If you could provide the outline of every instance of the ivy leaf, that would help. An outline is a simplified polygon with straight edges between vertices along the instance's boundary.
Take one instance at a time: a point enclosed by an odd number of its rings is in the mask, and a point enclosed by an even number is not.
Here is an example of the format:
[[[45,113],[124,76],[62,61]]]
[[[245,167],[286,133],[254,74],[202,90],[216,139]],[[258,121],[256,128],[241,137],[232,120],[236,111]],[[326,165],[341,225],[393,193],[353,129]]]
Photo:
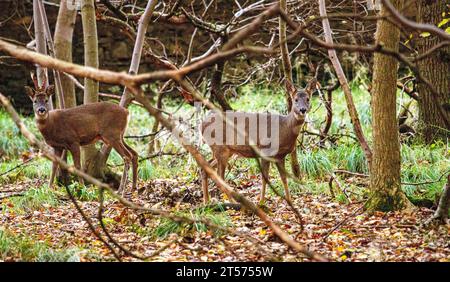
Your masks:
[[[441,27],[446,24],[450,21],[450,18],[444,18],[438,25],[438,27]]]
[[[430,36],[431,34],[428,32],[422,32],[420,35],[420,37],[425,38]]]

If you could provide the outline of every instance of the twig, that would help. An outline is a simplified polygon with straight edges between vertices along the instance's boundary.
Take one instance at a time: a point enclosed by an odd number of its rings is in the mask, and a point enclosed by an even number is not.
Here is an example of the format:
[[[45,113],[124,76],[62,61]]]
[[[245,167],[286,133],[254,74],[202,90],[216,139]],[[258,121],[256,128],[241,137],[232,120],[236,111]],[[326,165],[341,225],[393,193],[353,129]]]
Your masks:
[[[114,249],[97,231],[93,225],[91,221],[85,214],[81,208],[78,204],[77,201],[70,190],[68,186],[65,186],[66,191],[77,210],[88,225],[90,229],[97,238],[108,247],[113,254],[115,258],[119,261],[122,261],[120,257]]]
[[[8,195],[2,196],[0,196],[0,200],[7,198],[13,197],[22,196],[26,193],[22,192],[18,192],[20,193],[13,193]],[[1,191],[0,193],[2,193]]]
[[[8,170],[0,174],[0,177],[5,175],[15,170],[16,169],[21,167],[35,160],[34,156],[33,158],[30,158],[23,162]]]
[[[364,207],[370,198],[367,200],[359,207],[353,212],[336,225],[325,234],[322,239],[325,241],[331,234],[345,223],[352,217],[353,217],[359,213]]]

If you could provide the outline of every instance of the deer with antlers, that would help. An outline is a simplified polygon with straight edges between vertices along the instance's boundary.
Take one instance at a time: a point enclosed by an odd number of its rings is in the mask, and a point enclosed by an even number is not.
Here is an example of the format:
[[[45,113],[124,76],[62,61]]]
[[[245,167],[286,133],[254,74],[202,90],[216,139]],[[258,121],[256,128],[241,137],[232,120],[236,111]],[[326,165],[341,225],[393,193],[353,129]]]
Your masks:
[[[32,75],[34,83],[35,89],[25,86],[26,91],[33,103],[33,109],[37,126],[44,138],[46,143],[53,148],[55,153],[58,157],[62,157],[64,149],[71,152],[74,164],[77,169],[81,169],[80,156],[80,146],[88,145],[100,140],[114,148],[124,161],[124,170],[120,183],[119,190],[124,194],[126,185],[128,178],[128,172],[131,163],[133,177],[132,188],[136,189],[137,182],[138,154],[129,146],[125,143],[123,138],[128,122],[129,113],[127,109],[115,104],[107,102],[100,102],[88,104],[66,109],[53,110],[49,110],[49,102],[54,92],[54,85],[48,85],[44,82],[42,87],[39,87],[36,77]],[[48,187],[52,187],[58,165],[55,161],[53,164]],[[83,179],[79,178],[80,183],[83,183]]]

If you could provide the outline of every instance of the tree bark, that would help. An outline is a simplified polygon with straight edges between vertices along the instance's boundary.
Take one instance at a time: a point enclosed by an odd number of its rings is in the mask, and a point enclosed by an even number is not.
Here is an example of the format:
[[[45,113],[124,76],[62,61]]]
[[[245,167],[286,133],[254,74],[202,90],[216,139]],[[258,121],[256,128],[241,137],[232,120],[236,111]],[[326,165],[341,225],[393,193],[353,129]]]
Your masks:
[[[145,40],[145,34],[147,30],[149,24],[155,7],[159,0],[152,0],[147,3],[147,5],[143,15],[139,18],[138,30],[135,45],[133,50],[132,59],[129,70],[129,74],[137,74],[139,69],[140,62],[143,48]],[[120,102],[120,106],[127,107],[131,100],[132,96],[128,88],[125,88]]]
[[[396,116],[396,85],[397,79],[398,63],[396,59],[382,54],[377,53],[374,55],[372,103],[373,153],[372,167],[370,173],[370,183],[371,195],[365,207],[370,211],[376,210],[385,211],[399,210],[411,207],[411,204],[401,189],[400,173],[401,163],[400,148],[397,117]],[[384,20],[378,20],[375,38],[376,42],[398,51],[400,36],[400,31],[396,26],[389,22]],[[401,9],[404,2],[403,0],[394,0],[392,2],[396,9]],[[381,12],[381,17],[389,16],[389,13],[383,5]]]
[[[36,52],[47,55],[47,47],[45,38],[44,25],[42,20],[42,16],[40,11],[39,4],[38,0],[33,0],[33,12],[34,30],[35,34]],[[47,68],[42,67],[38,65],[36,68],[36,74],[39,87],[48,86],[48,75]],[[50,109],[53,109],[53,103],[51,99],[49,99]]]
[[[419,69],[423,75],[432,83],[439,95],[437,99],[433,99],[433,94],[427,86],[423,83],[418,83],[418,89],[420,98],[418,102],[419,106],[419,130],[423,138],[426,143],[431,143],[439,139],[445,142],[450,134],[450,128],[447,127],[439,107],[443,107],[447,120],[450,120],[450,45],[440,49],[424,59],[420,60],[418,64]],[[442,14],[447,11],[446,5],[448,5],[448,0],[438,0],[434,1],[418,0],[418,21],[422,23],[427,23],[435,25],[439,24],[443,18]],[[416,39],[419,53],[422,54],[443,40],[436,36],[430,35],[430,36]]]
[[[84,65],[94,68],[98,68],[99,64],[98,57],[98,43],[97,30],[94,0],[82,0],[81,5],[81,11],[83,31],[84,47]],[[104,173],[100,167],[95,164],[99,153],[94,144],[82,147],[81,154],[83,166],[87,173],[95,177],[103,179],[104,177]],[[98,101],[98,91],[99,87],[98,82],[91,79],[86,78],[84,85],[84,104],[94,103]]]
[[[49,41],[51,44],[51,49],[55,58],[70,62],[72,62],[72,42],[73,34],[76,18],[76,10],[71,7],[69,8],[66,1],[61,1],[54,34],[54,43]],[[76,106],[76,101],[74,84],[72,80],[61,73],[61,72],[53,70],[57,94],[56,96],[58,108],[70,108]],[[65,185],[69,184],[69,178],[70,176],[68,172],[59,168],[57,174],[57,181]],[[64,152],[63,159],[67,162],[67,152]],[[46,24],[47,32],[50,33],[50,29],[47,22]],[[41,3],[42,10],[44,8],[43,2]]]
[[[286,39],[286,22],[279,16],[279,38],[282,63],[283,72],[285,80],[289,81],[293,85],[292,71],[292,67],[289,55],[288,45]],[[291,166],[293,175],[299,178],[301,174],[300,167],[298,160],[297,153],[297,147],[296,145],[290,155],[291,157]],[[292,107],[292,100],[290,94],[286,88],[286,99],[288,107],[288,112],[290,112]],[[286,0],[280,0],[279,3],[281,9],[287,12],[287,5]]]
[[[55,57],[65,61],[72,62],[72,42],[74,27],[76,19],[76,9],[68,9],[66,1],[61,1],[56,25],[54,38],[55,42]],[[75,107],[76,105],[75,89],[73,81],[69,78],[61,74],[61,82],[64,95],[64,103],[66,108]]]
[[[145,41],[145,35],[147,30],[154,10],[158,0],[152,0],[147,3],[146,9],[139,20],[138,29],[137,33],[131,61],[129,71],[130,74],[137,74],[139,70],[139,66]],[[107,170],[106,163],[112,148],[105,144],[102,148],[98,156],[93,164],[99,171],[103,171],[103,174],[105,174]],[[133,96],[129,89],[125,86],[119,105],[126,108],[132,100]],[[115,178],[117,177],[108,171],[109,178]]]
[[[219,62],[216,66],[213,74],[211,80],[210,90],[212,95],[219,104],[223,111],[231,111],[232,109],[228,102],[226,100],[224,94],[221,87],[222,87],[222,79],[225,63],[226,62]]]

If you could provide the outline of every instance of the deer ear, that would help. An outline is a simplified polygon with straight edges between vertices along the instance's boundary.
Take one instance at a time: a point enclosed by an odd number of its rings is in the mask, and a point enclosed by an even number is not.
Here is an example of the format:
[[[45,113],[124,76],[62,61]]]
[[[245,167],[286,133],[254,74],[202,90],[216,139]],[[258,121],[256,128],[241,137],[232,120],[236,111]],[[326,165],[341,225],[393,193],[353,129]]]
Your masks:
[[[28,98],[33,99],[35,94],[34,90],[30,87],[28,86],[23,87],[25,88],[26,94],[30,97]]]
[[[55,91],[55,89],[54,85],[49,85],[46,90],[47,96],[49,97],[53,95]]]
[[[285,79],[285,87],[288,94],[292,97],[296,92],[297,91],[295,87],[291,81],[287,79]]]
[[[317,87],[317,80],[316,78],[312,78],[308,83],[306,87],[305,86],[305,91],[311,96],[313,94]]]

